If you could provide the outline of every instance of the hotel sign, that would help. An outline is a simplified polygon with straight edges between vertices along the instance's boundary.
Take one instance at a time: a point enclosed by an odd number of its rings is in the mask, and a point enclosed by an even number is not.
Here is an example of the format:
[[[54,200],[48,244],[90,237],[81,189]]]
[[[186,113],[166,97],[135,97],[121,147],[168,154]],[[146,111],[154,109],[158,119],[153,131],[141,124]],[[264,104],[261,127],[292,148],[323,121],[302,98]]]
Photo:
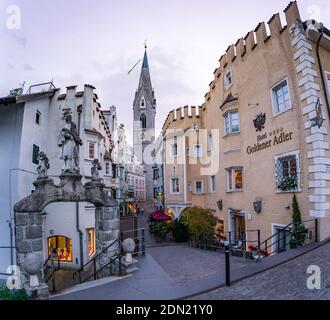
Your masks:
[[[250,155],[255,153],[261,151],[265,150],[277,145],[280,145],[287,142],[292,140],[293,138],[293,132],[285,132],[283,128],[272,131],[268,134],[266,133],[262,135],[258,135],[257,140],[257,142],[253,145],[247,147],[247,153]]]

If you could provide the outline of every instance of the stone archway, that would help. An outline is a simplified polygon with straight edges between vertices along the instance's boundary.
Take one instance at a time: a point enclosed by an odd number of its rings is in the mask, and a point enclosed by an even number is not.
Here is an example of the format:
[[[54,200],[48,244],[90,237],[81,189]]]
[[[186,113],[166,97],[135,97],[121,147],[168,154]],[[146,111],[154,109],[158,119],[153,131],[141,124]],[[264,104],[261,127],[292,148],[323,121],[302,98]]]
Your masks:
[[[39,178],[34,182],[35,190],[32,194],[20,201],[14,206],[15,216],[15,232],[17,263],[21,271],[21,277],[25,289],[29,296],[40,298],[47,298],[49,295],[48,287],[43,276],[43,265],[42,261],[43,251],[42,216],[42,212],[47,205],[56,202],[89,202],[95,205],[96,251],[99,253],[119,238],[119,229],[118,206],[116,201],[110,198],[104,190],[104,184],[99,180],[93,180],[83,185],[81,181],[82,175],[75,173],[62,173],[59,185],[55,185],[53,180],[48,178]],[[39,281],[38,287],[31,287],[29,279],[29,275],[26,271],[31,252],[36,256],[40,256],[40,263],[37,274]],[[116,244],[112,251],[106,252],[102,255],[100,261],[106,261],[115,253],[119,252],[119,244]]]

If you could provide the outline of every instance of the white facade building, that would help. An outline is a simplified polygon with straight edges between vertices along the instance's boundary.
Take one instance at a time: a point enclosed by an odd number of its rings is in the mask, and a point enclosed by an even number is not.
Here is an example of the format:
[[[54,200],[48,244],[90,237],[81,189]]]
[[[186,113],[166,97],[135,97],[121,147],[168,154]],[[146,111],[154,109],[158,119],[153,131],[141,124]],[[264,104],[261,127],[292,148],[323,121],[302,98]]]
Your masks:
[[[71,113],[73,122],[77,125],[83,144],[79,150],[79,157],[80,173],[83,177],[82,183],[91,180],[91,168],[93,159],[98,159],[102,167],[100,174],[104,181],[107,191],[111,194],[114,186],[111,157],[110,153],[113,145],[110,131],[93,86],[85,85],[83,91],[77,91],[76,86],[67,87],[66,93],[60,95],[60,90],[52,86],[46,91],[14,97],[0,98],[0,144],[2,151],[0,161],[0,173],[3,178],[0,188],[0,247],[5,247],[13,246],[15,242],[13,238],[13,205],[34,191],[33,182],[36,178],[37,156],[40,151],[46,152],[51,166],[47,174],[58,184],[63,162],[60,158],[60,148],[58,144],[58,135],[64,124],[63,113]],[[49,245],[55,246],[64,267],[77,268],[88,262],[95,252],[95,216],[94,205],[87,203],[53,203],[45,208],[43,218],[44,249],[44,255],[45,261],[49,254]],[[0,248],[0,272],[4,278],[8,266],[15,263],[15,254],[14,250]]]

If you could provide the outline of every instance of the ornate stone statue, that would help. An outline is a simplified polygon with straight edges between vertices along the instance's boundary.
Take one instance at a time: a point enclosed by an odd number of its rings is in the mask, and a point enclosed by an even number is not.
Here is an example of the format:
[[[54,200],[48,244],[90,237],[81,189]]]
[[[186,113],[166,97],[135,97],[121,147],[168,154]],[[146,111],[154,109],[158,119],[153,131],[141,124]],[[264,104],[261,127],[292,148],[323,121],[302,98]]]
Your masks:
[[[60,158],[64,160],[64,164],[62,172],[75,173],[79,173],[79,145],[82,145],[82,142],[77,131],[76,124],[72,122],[72,118],[70,114],[66,114],[64,118],[65,120],[65,124],[64,128],[60,131],[58,145],[62,148],[61,152],[61,156]]]
[[[37,168],[38,178],[39,179],[43,179],[48,177],[47,172],[50,167],[49,162],[49,160],[47,156],[44,152],[40,152],[38,156],[39,164]]]
[[[93,162],[92,169],[91,167],[92,180],[95,181],[99,181],[101,180],[99,176],[99,170],[103,169],[102,168],[100,164],[98,159],[94,159]]]

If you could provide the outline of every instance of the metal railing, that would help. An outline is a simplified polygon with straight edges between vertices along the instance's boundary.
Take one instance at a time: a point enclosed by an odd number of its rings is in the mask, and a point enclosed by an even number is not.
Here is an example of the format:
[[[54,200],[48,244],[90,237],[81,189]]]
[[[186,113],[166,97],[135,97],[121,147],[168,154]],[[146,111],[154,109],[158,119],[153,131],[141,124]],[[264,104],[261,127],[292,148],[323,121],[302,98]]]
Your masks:
[[[248,250],[249,244],[256,244],[257,248],[260,248],[260,230],[248,230],[245,232],[241,232],[239,236],[234,232],[228,231],[230,232],[224,232],[225,236],[226,235],[225,239],[218,238],[214,239],[206,239],[203,241],[199,241],[193,240],[191,236],[189,237],[188,244],[190,246],[206,250],[214,251],[218,251],[225,252],[225,248],[228,247],[230,251],[231,255],[236,255],[241,256],[246,259],[255,259],[254,255]],[[247,233],[257,233],[257,240],[247,240]]]
[[[121,273],[121,243],[120,239],[116,239],[118,240],[113,241],[110,245],[105,248],[99,253],[78,270],[77,271],[73,273],[73,283],[75,283],[75,277],[78,276],[79,282],[79,283],[83,283],[87,281],[92,278],[97,281],[99,273],[105,269],[106,267],[110,267],[110,274],[112,271],[112,266],[118,258],[119,262],[118,274],[120,277]],[[115,244],[119,244],[119,253],[115,253],[110,259],[107,263],[98,268],[97,265],[97,259],[99,259],[101,255],[105,254],[108,250],[114,246]],[[82,278],[83,274],[83,272],[87,272],[84,270],[91,268],[92,268],[92,273],[87,275],[84,279]]]
[[[319,232],[318,219],[311,219],[296,223],[291,223],[277,231],[276,233],[264,241],[260,244],[261,252],[264,253],[264,256],[269,256],[278,253],[285,252],[289,246],[293,248],[304,245],[311,242],[319,242]],[[309,223],[312,226],[308,226]]]
[[[279,230],[270,237],[262,242],[260,230],[248,230],[244,232],[241,232],[239,236],[234,232],[225,232],[226,236],[226,240],[218,238],[218,241],[211,239],[206,239],[203,241],[197,241],[189,237],[188,244],[190,246],[206,250],[215,251],[220,251],[225,252],[225,248],[228,247],[231,255],[241,256],[245,259],[255,260],[259,260],[263,257],[267,257],[277,253],[285,252],[288,248],[295,248],[313,242],[318,242],[319,240],[318,234],[319,228],[318,223],[318,219],[311,219],[297,223],[291,223]],[[247,233],[253,233],[257,235],[247,237]],[[255,240],[247,240],[248,238]]]
[[[51,278],[52,282],[52,292],[56,292],[56,271],[57,273],[60,269],[60,260],[57,254],[54,254],[52,248],[50,248],[50,251],[51,253],[46,260],[43,266],[43,270],[50,266],[47,264],[50,262],[51,273],[50,274],[46,279],[45,277],[45,281],[48,285],[48,283]],[[57,267],[55,268],[54,260],[55,261],[57,261]]]
[[[122,243],[125,239],[129,238],[133,239],[136,245],[134,253],[131,255],[135,256],[139,256],[140,255],[145,256],[146,251],[145,250],[146,246],[145,241],[145,228],[141,228],[139,229],[129,230],[121,232],[120,237]]]

